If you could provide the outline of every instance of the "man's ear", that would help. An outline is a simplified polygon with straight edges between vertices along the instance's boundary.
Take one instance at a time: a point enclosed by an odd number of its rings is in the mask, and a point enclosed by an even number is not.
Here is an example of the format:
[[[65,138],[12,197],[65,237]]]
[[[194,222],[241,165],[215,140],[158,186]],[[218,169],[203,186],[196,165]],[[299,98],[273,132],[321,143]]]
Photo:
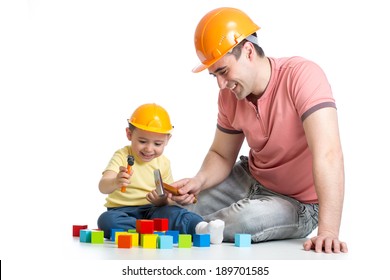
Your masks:
[[[129,141],[133,140],[132,139],[132,131],[128,128],[130,127],[126,127],[126,135]]]

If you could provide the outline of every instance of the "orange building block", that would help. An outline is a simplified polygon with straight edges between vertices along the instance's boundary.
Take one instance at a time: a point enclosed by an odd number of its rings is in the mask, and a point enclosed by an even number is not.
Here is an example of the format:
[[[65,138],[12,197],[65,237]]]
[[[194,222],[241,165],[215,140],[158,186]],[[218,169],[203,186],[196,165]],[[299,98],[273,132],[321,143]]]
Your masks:
[[[129,234],[119,234],[118,237],[117,242],[118,240],[118,248],[131,248],[132,246],[132,236]]]

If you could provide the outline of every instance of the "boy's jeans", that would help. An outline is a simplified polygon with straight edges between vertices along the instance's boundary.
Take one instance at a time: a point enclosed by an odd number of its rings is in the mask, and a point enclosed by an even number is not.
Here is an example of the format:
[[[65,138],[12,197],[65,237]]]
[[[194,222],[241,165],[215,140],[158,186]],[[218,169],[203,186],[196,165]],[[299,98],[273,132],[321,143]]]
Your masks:
[[[188,210],[193,211],[204,217],[206,221],[218,219],[225,221],[224,242],[234,242],[234,235],[237,233],[248,233],[252,235],[252,241],[257,242],[280,239],[297,238],[302,238],[308,235],[317,227],[318,221],[318,204],[304,204],[294,199],[271,191],[267,189],[258,182],[250,175],[248,167],[248,158],[242,155],[239,160],[235,165],[231,173],[227,179],[220,184],[212,188],[202,191],[199,195],[197,204],[186,206]]]

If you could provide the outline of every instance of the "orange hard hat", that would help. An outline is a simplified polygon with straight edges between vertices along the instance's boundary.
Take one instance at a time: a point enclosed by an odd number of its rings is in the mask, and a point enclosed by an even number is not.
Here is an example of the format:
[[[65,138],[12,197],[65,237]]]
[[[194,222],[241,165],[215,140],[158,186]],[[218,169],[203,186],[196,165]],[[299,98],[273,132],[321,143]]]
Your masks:
[[[128,121],[129,123],[138,128],[144,130],[157,133],[168,134],[172,131],[173,127],[170,121],[170,118],[166,110],[162,107],[154,103],[144,104],[138,107],[133,113],[131,117]]]
[[[198,24],[195,33],[194,40],[196,52],[201,62],[199,66],[195,67],[192,71],[196,73],[201,71],[211,66],[238,44],[244,39],[253,33],[260,29],[245,13],[240,10],[235,8],[224,7],[212,10],[203,17]]]

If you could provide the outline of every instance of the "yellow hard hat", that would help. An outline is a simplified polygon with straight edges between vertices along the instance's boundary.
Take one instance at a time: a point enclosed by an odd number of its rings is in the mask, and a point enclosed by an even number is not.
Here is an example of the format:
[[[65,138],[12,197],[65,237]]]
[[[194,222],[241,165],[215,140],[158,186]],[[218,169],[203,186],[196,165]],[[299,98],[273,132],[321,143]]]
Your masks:
[[[196,52],[201,62],[199,66],[195,67],[192,71],[196,73],[201,71],[211,66],[238,44],[244,39],[253,33],[260,29],[245,13],[240,10],[235,8],[223,7],[211,11],[202,18],[198,24],[195,33],[194,40]]]
[[[172,131],[173,127],[170,121],[170,118],[166,110],[162,107],[154,103],[144,104],[138,107],[134,112],[128,122],[134,126],[140,129],[152,132],[160,133],[164,134],[168,134]]]

